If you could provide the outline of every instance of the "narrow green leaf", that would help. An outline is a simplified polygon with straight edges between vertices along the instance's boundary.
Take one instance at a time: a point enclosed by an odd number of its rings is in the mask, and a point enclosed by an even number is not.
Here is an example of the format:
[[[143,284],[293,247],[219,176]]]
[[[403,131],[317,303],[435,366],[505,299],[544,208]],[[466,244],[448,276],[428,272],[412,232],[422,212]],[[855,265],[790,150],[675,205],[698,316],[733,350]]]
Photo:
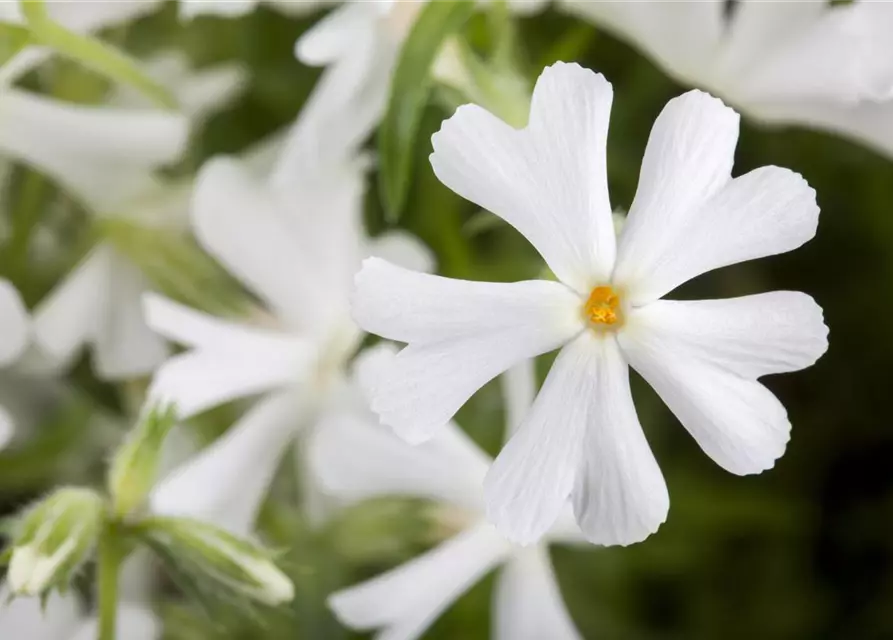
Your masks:
[[[474,10],[475,4],[470,0],[451,0],[428,3],[422,10],[402,49],[392,78],[389,103],[379,132],[380,178],[385,212],[392,222],[399,217],[405,202],[412,174],[413,149],[423,111],[427,104],[432,85],[430,72],[441,46],[448,37],[462,27]]]
[[[163,108],[177,109],[177,101],[163,86],[144,74],[137,63],[125,54],[90,36],[75,33],[55,22],[50,18],[43,0],[23,0],[22,11],[28,22],[32,40],[36,43],[50,47],[59,53],[83,64],[113,81],[130,85],[143,93]]]

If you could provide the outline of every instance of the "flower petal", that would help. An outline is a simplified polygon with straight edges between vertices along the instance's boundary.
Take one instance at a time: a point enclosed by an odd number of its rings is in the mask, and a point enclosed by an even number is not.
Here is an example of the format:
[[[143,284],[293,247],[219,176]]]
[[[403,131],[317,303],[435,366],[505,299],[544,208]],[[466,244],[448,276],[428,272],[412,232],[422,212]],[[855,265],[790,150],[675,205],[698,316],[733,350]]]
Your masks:
[[[6,89],[0,96],[0,151],[45,173],[68,189],[93,210],[108,213],[145,185],[147,171],[178,159],[185,148],[188,134],[188,123],[184,115],[152,110],[124,110],[107,107],[91,107],[64,103],[14,89]]]
[[[733,180],[729,179],[737,133],[738,115],[718,100],[698,91],[693,91],[669,102],[653,126],[643,161],[638,190],[619,241],[618,258],[613,281],[626,289],[629,302],[640,304],[660,297],[691,278],[716,268],[756,258],[790,251],[812,238],[816,231],[818,216],[815,193],[798,174],[776,167],[762,167]]]
[[[218,158],[205,163],[197,178],[192,211],[192,219],[196,235],[205,249],[287,321],[299,326],[306,321],[309,309],[319,309],[327,298],[325,287],[312,276],[316,267],[301,252],[300,230],[292,225],[275,195],[266,185],[254,179],[237,161],[226,158]],[[306,216],[311,211],[301,211]]]
[[[382,496],[407,495],[448,502],[476,512],[483,512],[481,484],[491,461],[456,424],[450,423],[430,440],[417,446],[410,445],[385,428],[344,412],[338,412],[321,418],[319,427],[311,438],[310,460],[314,473],[326,491],[349,503]]]
[[[84,345],[92,342],[97,335],[101,320],[108,310],[108,294],[113,265],[113,251],[108,245],[99,245],[60,283],[34,308],[34,331],[36,344],[56,367],[66,367],[72,362]]]
[[[303,33],[295,43],[295,54],[298,60],[310,66],[322,66],[335,62],[351,52],[357,37],[362,37],[368,31],[376,28],[381,12],[375,3],[348,3],[334,9]]]
[[[197,348],[171,358],[158,369],[148,393],[153,402],[175,402],[179,417],[185,418],[228,401],[276,388],[298,384],[309,372],[316,357],[316,351],[312,344],[288,334],[266,331],[224,321],[189,309],[155,294],[149,294],[144,297],[147,324],[166,337]]]
[[[746,102],[781,103],[791,100],[809,103],[819,102],[854,105],[861,100],[887,100],[893,95],[893,67],[886,55],[889,31],[893,25],[893,9],[887,3],[859,2],[844,6],[809,6],[817,3],[808,3],[799,12],[801,20],[798,24],[789,24],[786,32],[778,35],[775,42],[756,53],[748,73],[739,73],[734,88],[741,100]],[[767,6],[760,11],[771,14],[771,20],[789,19],[794,10],[787,7],[780,12],[777,6]],[[751,14],[759,12],[750,1],[741,7]],[[781,31],[783,25],[779,25],[773,31]]]
[[[18,292],[10,282],[4,279],[0,279],[0,366],[4,366],[18,359],[23,353],[28,343],[30,331],[30,317]]]
[[[537,540],[553,526],[565,506],[568,496],[573,495],[575,515],[588,540],[602,544],[626,544],[641,540],[656,529],[666,516],[668,501],[665,485],[638,423],[629,393],[626,366],[613,339],[585,332],[559,354],[527,418],[494,462],[484,484],[488,517],[507,537],[521,544],[529,544]],[[593,470],[595,454],[603,454]]]
[[[411,272],[376,258],[368,258],[356,279],[357,287],[353,303],[354,317],[363,329],[389,339],[410,343],[387,367],[382,367],[373,388],[366,390],[383,422],[395,428],[405,438],[418,442],[446,423],[470,396],[492,378],[520,361],[555,349],[582,329],[579,297],[560,283],[537,281],[503,284],[470,282]]]
[[[725,4],[723,0],[709,0],[694,2],[594,2],[590,0],[566,0],[562,5],[571,12],[609,30],[632,45],[644,51],[653,58],[671,75],[686,82],[702,81],[710,72],[724,29],[723,13]]]
[[[178,467],[156,486],[150,496],[151,511],[155,514],[196,518],[222,527],[241,536],[251,532],[260,504],[268,489],[286,447],[302,425],[305,413],[300,401],[292,391],[272,395],[262,400],[250,410],[224,435],[194,457]]]
[[[558,63],[545,69],[538,81],[533,94],[529,125],[519,132],[476,105],[461,106],[432,138],[434,151],[430,159],[435,173],[442,183],[463,197],[498,215],[521,232],[537,249],[561,281],[580,292],[588,292],[599,281],[606,281],[611,272],[615,255],[615,237],[608,194],[605,158],[607,133],[612,97],[611,85],[600,75],[573,64]]]
[[[557,583],[546,548],[537,546],[516,553],[498,575],[494,595],[493,640],[579,640],[583,637],[577,630],[566,608]]]
[[[827,328],[823,325],[821,309],[806,295],[790,292],[777,292],[735,299],[692,302],[659,301],[636,310],[629,318],[629,328],[620,337],[621,346],[630,363],[655,389],[707,454],[726,470],[739,475],[757,473],[770,468],[783,453],[789,437],[790,427],[785,410],[772,393],[755,380],[758,376],[796,370],[811,365],[827,348]]]
[[[166,342],[148,327],[143,316],[142,296],[148,287],[148,281],[139,269],[123,256],[113,254],[107,294],[115,303],[97,311],[102,313],[101,324],[95,337],[95,357],[94,364],[98,378],[106,380],[117,380],[137,377],[148,374],[164,361],[168,354]]]
[[[629,369],[615,340],[602,340],[598,342],[600,352],[592,377],[593,391],[590,398],[589,419],[582,445],[582,465],[576,477],[572,498],[575,518],[585,538],[594,544],[611,545],[627,545],[640,542],[655,532],[666,519],[669,507],[669,497],[666,484],[639,423],[629,386]]]
[[[433,550],[406,564],[369,581],[335,593],[329,599],[329,605],[343,624],[356,630],[385,629],[376,637],[380,640],[413,640],[419,637],[444,610],[478,580],[508,555],[512,547],[488,525],[481,524],[462,532]]]

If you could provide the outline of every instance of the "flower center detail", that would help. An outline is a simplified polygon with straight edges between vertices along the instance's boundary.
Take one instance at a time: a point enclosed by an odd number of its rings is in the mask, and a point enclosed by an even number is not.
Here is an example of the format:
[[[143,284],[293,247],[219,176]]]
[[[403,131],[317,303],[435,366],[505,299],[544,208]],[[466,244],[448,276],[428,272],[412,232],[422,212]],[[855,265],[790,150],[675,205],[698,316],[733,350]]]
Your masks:
[[[586,319],[596,328],[615,328],[623,322],[620,298],[611,286],[597,286],[592,291],[583,308],[583,313]]]

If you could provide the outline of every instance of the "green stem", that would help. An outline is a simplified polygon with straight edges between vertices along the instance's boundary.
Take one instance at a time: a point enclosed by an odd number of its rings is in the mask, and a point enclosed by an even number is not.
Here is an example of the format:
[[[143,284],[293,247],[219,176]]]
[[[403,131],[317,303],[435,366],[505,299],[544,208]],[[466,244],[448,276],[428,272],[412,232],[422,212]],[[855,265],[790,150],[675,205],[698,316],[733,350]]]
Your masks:
[[[114,523],[107,523],[99,543],[98,554],[98,607],[99,623],[98,640],[116,640],[119,568],[124,556],[121,549],[117,528]]]

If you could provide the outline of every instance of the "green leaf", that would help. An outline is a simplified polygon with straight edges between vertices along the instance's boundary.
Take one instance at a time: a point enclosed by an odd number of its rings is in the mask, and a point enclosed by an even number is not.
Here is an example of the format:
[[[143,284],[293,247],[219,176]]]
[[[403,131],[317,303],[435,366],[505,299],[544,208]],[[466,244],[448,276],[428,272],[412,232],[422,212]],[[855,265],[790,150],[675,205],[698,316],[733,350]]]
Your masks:
[[[75,60],[116,82],[131,85],[164,108],[177,109],[177,100],[163,86],[144,74],[137,63],[122,52],[92,37],[72,32],[50,18],[43,0],[24,0],[21,4],[23,13],[28,23],[32,41],[50,47],[59,53]]]
[[[31,34],[28,28],[20,25],[0,23],[0,65],[3,65],[15,56],[20,51],[31,42]]]
[[[380,179],[385,211],[391,222],[399,217],[405,202],[412,174],[413,149],[422,115],[427,104],[432,85],[430,72],[441,46],[447,38],[463,26],[474,10],[475,4],[470,0],[453,0],[428,3],[422,10],[401,51],[392,79],[388,107],[379,131]]]

